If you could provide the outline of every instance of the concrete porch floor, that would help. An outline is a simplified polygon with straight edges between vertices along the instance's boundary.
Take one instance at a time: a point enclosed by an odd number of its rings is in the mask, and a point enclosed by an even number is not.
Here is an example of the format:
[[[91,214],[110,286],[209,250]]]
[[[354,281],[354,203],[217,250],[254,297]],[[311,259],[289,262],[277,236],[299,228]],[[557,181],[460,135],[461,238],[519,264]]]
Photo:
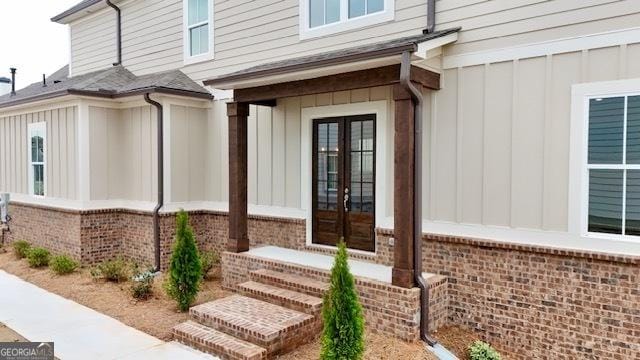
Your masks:
[[[334,261],[334,257],[311,252],[290,249],[274,246],[265,246],[250,249],[247,253],[254,256],[266,259],[280,261],[325,270],[331,270]],[[392,267],[388,266],[350,259],[348,261],[351,272],[355,276],[379,281],[391,284],[392,274]],[[430,273],[423,272],[423,277],[427,279],[435,275]]]

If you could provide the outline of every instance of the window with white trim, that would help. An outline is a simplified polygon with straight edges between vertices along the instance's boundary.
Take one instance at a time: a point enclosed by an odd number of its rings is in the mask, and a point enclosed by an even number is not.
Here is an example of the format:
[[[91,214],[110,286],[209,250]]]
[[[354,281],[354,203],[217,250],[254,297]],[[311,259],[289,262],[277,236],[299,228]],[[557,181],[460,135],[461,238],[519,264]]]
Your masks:
[[[394,4],[395,0],[300,0],[300,34],[302,38],[321,36],[393,20],[394,16]]]
[[[184,53],[185,63],[191,63],[213,59],[213,0],[183,0],[183,7],[184,14],[183,18],[184,24]]]
[[[587,232],[600,233],[640,236],[640,95],[617,95],[606,97],[592,97],[588,99],[588,125],[587,158],[588,204]]]
[[[28,124],[28,139],[29,149],[28,153],[29,159],[28,179],[29,183],[29,191],[30,195],[41,196],[45,196],[46,192],[46,123],[43,122]]]

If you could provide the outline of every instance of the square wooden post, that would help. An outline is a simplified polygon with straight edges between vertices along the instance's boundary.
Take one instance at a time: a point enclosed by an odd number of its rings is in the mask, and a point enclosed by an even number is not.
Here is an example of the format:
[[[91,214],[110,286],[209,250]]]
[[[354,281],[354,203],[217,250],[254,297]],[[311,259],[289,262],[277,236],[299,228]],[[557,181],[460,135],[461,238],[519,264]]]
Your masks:
[[[227,106],[229,141],[229,237],[227,246],[227,250],[231,252],[243,252],[249,250],[248,227],[247,192],[247,174],[248,170],[247,161],[247,128],[248,124],[247,119],[249,112],[249,103],[229,102]]]
[[[395,84],[393,90],[395,105],[394,161],[394,265],[392,271],[392,284],[400,287],[409,288],[414,286],[414,224],[414,210],[413,206],[415,193],[414,174],[415,163],[414,158],[415,135],[414,130],[414,103],[410,95],[400,84]]]

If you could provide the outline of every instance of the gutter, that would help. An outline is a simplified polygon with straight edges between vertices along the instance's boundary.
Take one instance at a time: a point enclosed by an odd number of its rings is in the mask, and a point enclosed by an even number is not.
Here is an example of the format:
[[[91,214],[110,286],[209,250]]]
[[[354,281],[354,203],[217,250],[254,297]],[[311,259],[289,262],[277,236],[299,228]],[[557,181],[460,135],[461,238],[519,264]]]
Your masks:
[[[158,177],[157,182],[157,204],[153,211],[153,221],[155,252],[155,273],[159,272],[161,268],[160,245],[160,234],[159,211],[164,205],[163,199],[164,187],[164,169],[163,165],[164,161],[163,140],[163,107],[160,103],[150,99],[150,93],[145,93],[144,98],[146,102],[157,109],[157,147],[158,151],[157,158]]]
[[[422,189],[422,113],[423,97],[421,92],[412,84],[410,79],[412,51],[406,51],[402,53],[400,72],[400,84],[411,96],[414,103],[414,185],[413,213],[414,235],[413,243],[414,247],[414,280],[421,291],[421,303],[420,333],[421,339],[431,346],[435,345],[437,341],[429,336],[429,287],[422,275],[422,213],[421,209]]]
[[[117,62],[112,64],[115,66],[122,65],[122,53],[121,20],[121,9],[115,5],[109,0],[105,0],[107,5],[112,8],[116,11],[117,18],[116,31],[117,56]]]

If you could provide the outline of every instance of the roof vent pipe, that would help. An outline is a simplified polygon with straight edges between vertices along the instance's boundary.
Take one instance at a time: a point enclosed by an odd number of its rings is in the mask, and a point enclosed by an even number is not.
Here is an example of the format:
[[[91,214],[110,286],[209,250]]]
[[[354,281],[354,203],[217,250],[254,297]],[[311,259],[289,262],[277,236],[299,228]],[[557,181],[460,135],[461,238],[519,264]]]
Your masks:
[[[42,75],[43,87],[47,87],[46,79],[46,75],[44,74]]]
[[[11,83],[12,88],[11,92],[11,96],[16,95],[15,86],[15,82],[16,68],[10,68],[11,76],[12,76]]]
[[[116,22],[117,22],[116,29],[116,34],[117,56],[117,62],[112,64],[115,66],[122,65],[122,54],[121,31],[121,9],[115,5],[109,0],[105,0],[107,5],[115,10],[117,15]]]
[[[423,30],[423,33],[426,34],[433,33],[435,29],[435,0],[428,0],[427,3],[427,25],[426,29]]]

